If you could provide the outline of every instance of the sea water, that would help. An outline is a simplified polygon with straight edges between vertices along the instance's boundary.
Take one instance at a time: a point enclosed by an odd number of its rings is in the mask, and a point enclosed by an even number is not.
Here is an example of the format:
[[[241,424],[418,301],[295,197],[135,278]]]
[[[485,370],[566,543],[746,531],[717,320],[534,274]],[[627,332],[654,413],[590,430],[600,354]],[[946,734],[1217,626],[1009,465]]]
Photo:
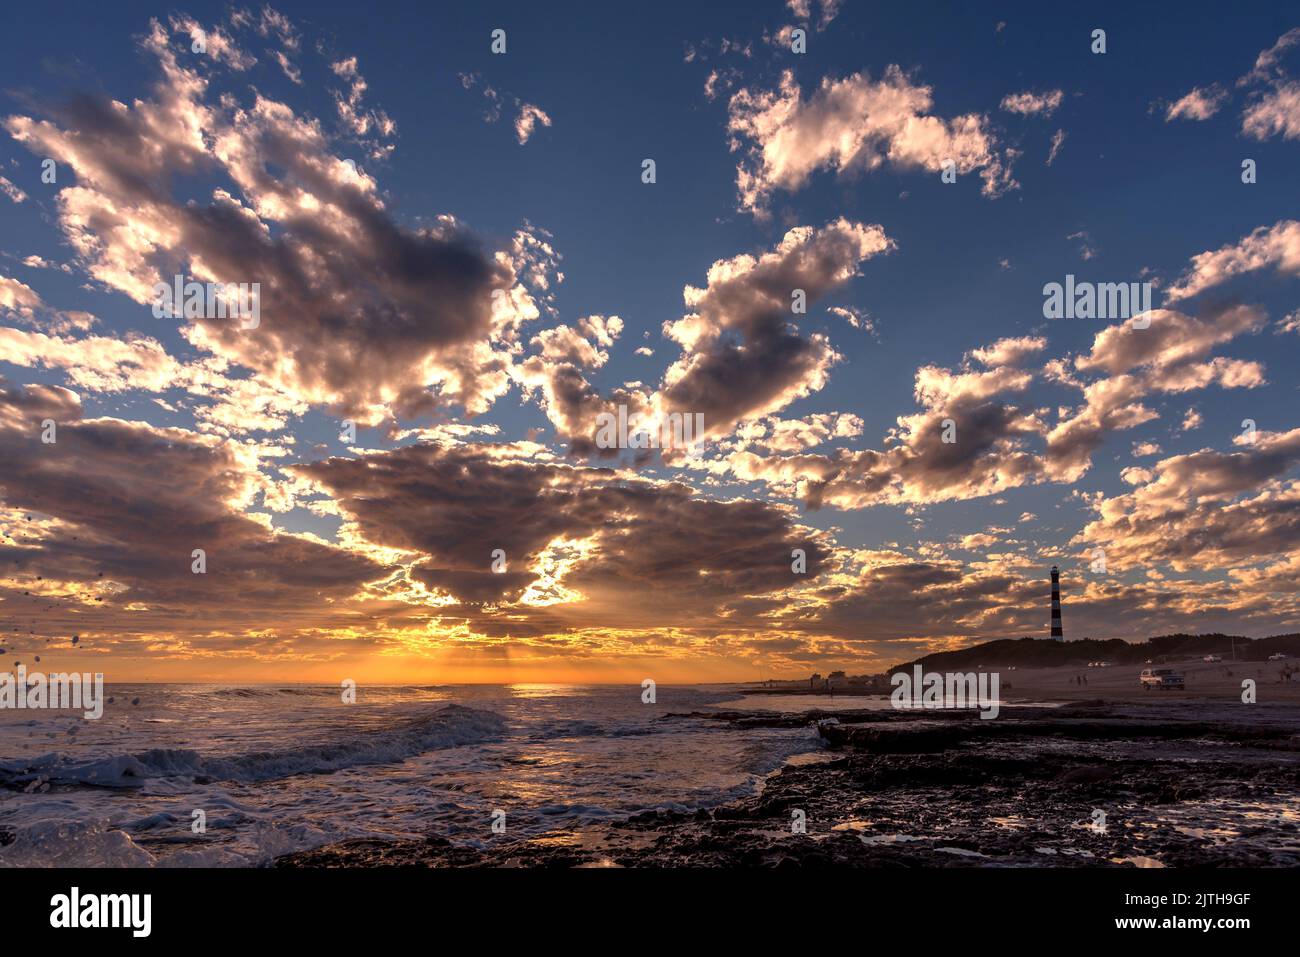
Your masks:
[[[791,757],[821,749],[815,728],[738,728],[710,718],[667,718],[668,713],[707,712],[736,699],[734,686],[659,687],[655,704],[643,703],[640,686],[536,686],[359,687],[356,704],[344,704],[337,688],[317,686],[107,685],[104,717],[91,722],[67,712],[0,711],[0,866],[243,866],[264,864],[281,855],[351,838],[409,839],[436,836],[481,847],[501,838],[490,828],[496,812],[505,811],[506,838],[520,838],[620,818],[650,808],[706,808],[753,792]]]

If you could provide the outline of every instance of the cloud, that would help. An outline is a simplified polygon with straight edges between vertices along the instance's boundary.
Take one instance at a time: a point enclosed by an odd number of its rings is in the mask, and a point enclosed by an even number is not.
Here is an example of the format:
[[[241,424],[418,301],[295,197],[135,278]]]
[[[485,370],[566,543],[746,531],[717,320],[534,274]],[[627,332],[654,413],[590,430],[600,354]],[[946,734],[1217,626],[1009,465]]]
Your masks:
[[[398,224],[378,196],[373,179],[331,154],[329,139],[315,122],[297,117],[287,105],[256,95],[251,106],[206,102],[207,80],[178,63],[164,29],[155,22],[144,46],[159,58],[164,73],[153,98],[127,107],[84,96],[45,121],[15,115],[4,122],[11,135],[39,154],[52,156],[75,170],[78,183],[59,192],[60,224],[91,277],[145,305],[152,304],[154,284],[182,274],[204,281],[261,283],[261,326],[251,331],[227,320],[192,319],[182,330],[193,345],[253,371],[278,391],[359,421],[374,422],[390,415],[419,415],[453,402],[480,413],[506,390],[520,323],[538,315],[534,301],[515,281],[515,258],[511,250],[490,251],[464,226],[448,215],[416,230]],[[206,205],[172,194],[170,184],[177,175],[200,173],[228,177]],[[339,75],[356,79],[354,60],[334,63]]]
[[[539,397],[544,411],[560,436],[569,442],[573,455],[599,454],[605,457],[616,457],[618,450],[601,450],[596,447],[597,416],[603,413],[617,414],[618,405],[625,405],[630,413],[638,415],[650,411],[650,398],[644,391],[629,387],[617,389],[604,398],[587,379],[582,369],[600,368],[609,358],[608,350],[622,332],[624,322],[617,316],[605,317],[597,315],[583,318],[574,326],[559,325],[543,331],[532,339],[531,345],[541,351],[516,364],[511,373],[527,397]]]
[[[415,555],[409,569],[412,580],[456,602],[443,608],[445,616],[500,617],[494,628],[529,634],[535,609],[546,608],[545,623],[633,628],[711,627],[708,618],[724,614],[729,604],[753,596],[779,592],[811,580],[822,571],[829,553],[818,534],[796,526],[787,510],[757,501],[709,501],[683,485],[621,479],[612,471],[536,461],[526,450],[503,446],[420,446],[294,467],[293,471],[326,488],[365,540]],[[808,564],[807,579],[791,574],[791,548],[805,548]],[[499,548],[505,553],[506,571],[494,573],[492,551]]]
[[[1252,70],[1237,81],[1238,87],[1267,86],[1264,90],[1254,90],[1251,94],[1253,101],[1244,110],[1242,116],[1242,133],[1260,141],[1279,135],[1286,140],[1300,139],[1300,82],[1290,79],[1281,62],[1288,51],[1300,44],[1300,26],[1286,32],[1268,49],[1259,54]]]
[[[1038,521],[1008,492],[1041,483],[1079,481],[1111,434],[1169,415],[1165,438],[1201,425],[1200,413],[1151,398],[1266,384],[1263,363],[1218,354],[1226,344],[1269,325],[1255,307],[1153,311],[1151,328],[1104,327],[1078,353],[1053,358],[1044,335],[1008,335],[915,370],[912,405],[885,421],[811,404],[841,359],[833,337],[874,323],[846,286],[894,243],[882,227],[845,220],[784,230],[751,253],[723,254],[683,290],[684,308],[661,327],[672,356],[658,381],[629,355],[654,355],[637,326],[605,311],[560,321],[560,258],[548,233],[529,224],[491,245],[453,217],[409,218],[344,151],[387,156],[393,125],[373,104],[356,57],[333,53],[324,125],[249,85],[266,79],[293,93],[307,71],[298,30],[275,10],[231,12],[228,33],[180,18],[152,25],[142,44],[162,79],[138,99],[82,95],[47,113],[6,118],[5,127],[36,154],[61,163],[55,210],[75,267],[104,289],[129,296],[143,321],[155,283],[176,276],[262,283],[262,326],[184,319],[180,350],[154,328],[106,333],[91,314],[59,311],[22,282],[0,277],[0,359],[89,394],[87,409],[162,408],[195,421],[187,430],[83,414],[77,394],[54,386],[0,387],[0,595],[7,616],[46,637],[80,632],[129,661],[259,658],[268,662],[470,659],[526,669],[644,659],[733,670],[751,657],[775,673],[903,658],[988,637],[1045,633],[1044,566],[1058,560],[1067,571],[1070,631],[1141,638],[1152,631],[1296,627],[1297,433],[1259,433],[1256,443],[1165,458],[1155,439],[1114,441],[1117,464],[1100,491],[1066,491],[1097,514],[1070,547],[1105,547],[1115,568],[1152,571],[1150,580],[1080,579],[1057,527],[1019,532],[1005,526]],[[709,81],[712,96],[735,90],[728,108],[742,207],[759,214],[821,173],[936,170],[944,158],[982,176],[987,196],[1011,188],[1014,156],[986,115],[935,116],[930,89],[893,66],[877,81],[860,74],[800,89],[789,72],[770,91],[723,67]],[[927,528],[932,504],[981,498],[1006,514],[910,543],[854,549],[799,521],[803,508],[901,508],[890,524]],[[704,415],[710,457],[650,459],[593,447],[595,416],[621,405],[653,422],[673,412]],[[1194,259],[1173,291],[1189,297],[1246,273],[1300,274],[1296,224],[1287,219]],[[415,443],[318,460],[319,423],[286,430],[312,408],[386,427],[374,444]],[[528,440],[490,445],[504,426],[458,419],[490,410],[513,385],[540,407],[573,458],[540,444],[535,410],[525,409]],[[1288,135],[1280,51],[1259,61],[1247,113],[1267,136]],[[483,105],[525,142],[551,119],[538,107],[482,85]],[[1003,110],[1052,116],[1062,92],[1010,94]],[[329,522],[331,539],[276,530],[297,509]],[[793,0],[791,14],[819,30],[837,14],[837,4]],[[208,576],[190,573],[192,547],[208,550]],[[748,58],[750,46],[726,39],[708,49]],[[1052,409],[1035,389],[1063,391],[1072,405]],[[190,28],[210,39],[203,57],[189,53]],[[45,418],[58,422],[56,446],[38,441]],[[807,550],[808,574],[791,571],[792,548]],[[792,312],[793,291],[803,291],[810,314]],[[1066,132],[1056,131],[1046,161],[1055,162]],[[493,572],[492,549],[504,549],[508,568]],[[1202,109],[1184,96],[1177,119]],[[430,414],[433,424],[393,421]]]
[[[1246,86],[1257,83],[1279,80],[1285,76],[1285,71],[1278,65],[1286,51],[1300,44],[1300,26],[1289,30],[1280,36],[1272,46],[1258,54],[1252,70],[1237,81],[1237,86]]]
[[[333,94],[339,119],[345,129],[359,139],[367,148],[372,158],[381,158],[392,152],[393,146],[382,141],[396,134],[396,124],[384,111],[367,109],[362,102],[369,85],[360,73],[356,55],[329,64],[333,73],[348,83],[347,93],[337,90]]]
[[[1063,129],[1058,129],[1052,136],[1049,153],[1045,165],[1050,166],[1053,164],[1059,154],[1067,135]]]
[[[1267,316],[1255,307],[1239,306],[1220,310],[1206,321],[1171,310],[1153,310],[1145,316],[1151,321],[1148,328],[1139,328],[1128,322],[1111,325],[1096,335],[1090,353],[1074,357],[1073,371],[1103,375],[1089,384],[1076,379],[1063,362],[1049,364],[1049,377],[1083,391],[1083,405],[1061,419],[1048,435],[1048,471],[1056,481],[1075,482],[1090,468],[1092,455],[1110,432],[1130,429],[1159,417],[1142,400],[1152,393],[1180,393],[1217,385],[1224,388],[1255,388],[1265,383],[1263,367],[1257,362],[1209,356],[1213,348],[1244,334],[1256,332],[1266,324]]]
[[[1225,103],[1228,95],[1226,90],[1215,84],[1205,88],[1194,88],[1184,96],[1168,105],[1165,111],[1166,122],[1171,122],[1177,119],[1185,119],[1195,121],[1204,121],[1214,116]]]
[[[897,419],[897,426],[886,435],[885,449],[839,450],[833,454],[792,454],[760,455],[744,450],[733,452],[723,463],[725,469],[743,481],[764,481],[780,492],[801,498],[806,506],[857,509],[883,505],[910,505],[983,497],[1042,480],[1042,457],[1025,447],[1025,440],[1048,430],[1034,409],[1022,409],[1000,400],[999,396],[1026,391],[1033,379],[1033,374],[1008,364],[996,368],[956,371],[928,365],[916,370],[914,395],[923,410]],[[974,351],[986,361],[1021,361],[1042,347],[1041,340],[1008,340]]]
[[[537,126],[550,127],[552,123],[551,119],[545,112],[535,105],[524,103],[519,107],[519,111],[515,121],[515,131],[517,140],[521,145],[526,144]]]
[[[1080,371],[1099,371],[1115,376],[1143,366],[1168,373],[1202,358],[1214,347],[1228,342],[1241,335],[1257,331],[1266,324],[1267,318],[1261,309],[1250,306],[1237,306],[1216,311],[1209,319],[1198,319],[1173,310],[1155,309],[1143,316],[1150,321],[1149,327],[1141,328],[1127,321],[1111,325],[1096,334],[1091,350],[1087,355],[1076,358],[1074,365]]]
[[[791,228],[773,250],[757,256],[746,254],[715,262],[709,269],[706,288],[686,286],[683,295],[690,314],[663,324],[664,336],[681,347],[683,354],[668,367],[657,390],[630,383],[601,395],[582,371],[605,364],[605,347],[621,332],[623,322],[615,317],[604,328],[591,316],[574,327],[558,326],[538,334],[531,344],[541,351],[516,365],[513,375],[528,394],[540,395],[545,412],[574,455],[618,456],[618,451],[596,449],[598,416],[626,407],[630,418],[655,432],[669,415],[702,416],[707,436],[723,438],[740,422],[770,414],[824,386],[830,366],[839,358],[824,335],[802,336],[792,306],[796,289],[803,293],[806,306],[857,276],[859,264],[894,247],[880,226],[857,224],[840,219],[819,229],[807,226]],[[634,457],[646,461],[648,453]]]
[[[246,513],[261,486],[250,452],[236,445],[185,431],[114,419],[84,419],[76,394],[46,385],[11,389],[0,384],[0,495],[6,507],[26,514],[24,536],[0,542],[0,555],[9,576],[0,587],[8,611],[16,617],[21,590],[39,595],[23,605],[52,604],[55,614],[33,617],[34,629],[66,639],[68,632],[148,634],[156,653],[167,647],[169,633],[310,627],[330,617],[329,603],[346,601],[386,570],[368,558],[298,536],[276,532]],[[206,551],[207,574],[192,573],[193,549]],[[55,442],[46,445],[39,438],[46,418],[56,422]]]
[[[170,357],[156,340],[143,337],[120,338],[104,336],[93,336],[80,339],[53,336],[0,327],[0,361],[22,366],[67,369],[74,385],[96,392],[115,392],[131,389],[162,391],[172,386],[180,373],[180,365]]]
[[[1028,91],[1005,95],[1000,105],[1002,110],[1022,115],[1035,115],[1040,114],[1048,118],[1059,108],[1064,95],[1062,90],[1057,89],[1039,93]]]
[[[774,416],[746,423],[736,430],[734,442],[727,443],[728,447],[735,449],[753,448],[766,452],[789,453],[815,447],[829,441],[860,436],[865,425],[859,416],[849,413],[814,413],[799,419],[781,419]]]
[[[842,0],[816,0],[819,11],[816,24],[816,28],[819,32],[824,30],[838,15]],[[813,15],[814,0],[786,0],[786,5],[792,16],[806,25],[812,21]]]
[[[169,355],[158,340],[132,332],[124,336],[73,336],[72,331],[84,332],[94,320],[82,313],[57,314],[43,321],[50,333],[0,327],[0,361],[26,367],[62,370],[72,386],[102,394],[138,391],[160,394],[172,390],[184,390],[200,400],[192,410],[198,429],[228,436],[283,429],[291,416],[303,415],[309,406],[257,378],[230,377],[227,362],[210,356],[186,364]]]
[[[483,116],[484,121],[488,123],[495,123],[502,117],[501,96],[496,89],[484,82],[482,92],[488,105]],[[459,75],[462,87],[467,90],[471,90],[482,81],[478,73],[467,74],[463,73]]]
[[[1093,504],[1098,517],[1081,530],[1074,541],[1105,548],[1108,563],[1119,569],[1167,564],[1179,571],[1225,568],[1263,560],[1269,561],[1292,555],[1300,541],[1300,483],[1283,479],[1300,461],[1300,428],[1284,433],[1258,433],[1253,444],[1245,444],[1229,454],[1208,449],[1162,459],[1135,490],[1124,495],[1099,499]]]
[[[875,334],[876,328],[873,319],[863,311],[852,307],[831,306],[827,308],[827,312],[845,320],[851,327]]]
[[[99,321],[91,314],[78,310],[64,311],[49,307],[33,289],[20,281],[0,275],[0,311],[7,318],[18,323],[38,327],[59,336],[72,331],[86,331]],[[36,268],[53,266],[36,257],[29,257],[23,260],[24,264]]]
[[[665,412],[702,413],[710,435],[725,435],[737,421],[773,413],[798,398],[821,388],[837,355],[824,335],[800,335],[792,308],[794,290],[802,290],[808,305],[856,276],[860,264],[895,247],[881,226],[852,223],[842,218],[819,229],[803,225],[790,230],[773,250],[758,256],[744,254],[715,262],[709,269],[705,288],[686,286],[683,297],[690,312],[681,319],[663,324],[664,336],[679,345],[684,353],[666,371],[660,392]]]
[[[5,177],[0,176],[0,192],[3,192],[14,204],[20,204],[28,198],[26,193]]]
[[[1057,423],[1049,426],[1040,410],[1015,406],[1002,397],[1027,390],[1035,374],[1020,367],[1047,346],[1042,337],[1010,337],[970,351],[967,368],[955,371],[927,364],[916,371],[915,396],[923,410],[900,418],[881,449],[815,454],[801,452],[760,454],[740,446],[698,467],[745,481],[763,481],[779,492],[801,498],[806,505],[856,509],[882,505],[920,504],[985,497],[1042,481],[1077,482],[1090,468],[1093,454],[1110,432],[1131,429],[1158,416],[1142,402],[1151,393],[1180,393],[1216,385],[1226,388],[1255,388],[1265,383],[1260,363],[1209,355],[1215,347],[1262,328],[1267,320],[1262,310],[1235,306],[1205,321],[1164,309],[1152,312],[1150,328],[1136,329],[1129,322],[1106,328],[1096,336],[1091,350],[1069,362],[1054,359],[1045,365],[1046,379],[1081,390],[1084,401],[1077,409],[1061,409]],[[1026,441],[1040,436],[1046,441],[1043,453],[1031,448]],[[1101,375],[1089,383],[1078,378],[1079,373]]]
[[[36,308],[43,306],[42,298],[30,287],[20,281],[0,275],[0,309],[11,311],[24,316],[30,316]]]
[[[1278,134],[1285,140],[1300,139],[1300,82],[1292,81],[1278,86],[1264,95],[1242,113],[1242,132],[1258,140],[1264,140]]]
[[[1081,258],[1085,261],[1089,261],[1097,256],[1097,252],[1093,245],[1091,237],[1086,230],[1080,230],[1066,236],[1067,239],[1079,241],[1079,253]]]
[[[273,56],[288,79],[290,79],[294,84],[302,85],[303,81],[300,69],[295,66],[286,54],[282,51],[273,51]]]
[[[1217,250],[1201,252],[1192,257],[1191,266],[1167,292],[1165,301],[1172,302],[1189,298],[1238,276],[1266,269],[1273,269],[1285,275],[1300,276],[1300,223],[1295,220],[1280,220],[1272,226],[1260,226],[1236,243],[1224,245]]]
[[[266,4],[262,10],[255,29],[260,36],[266,38],[275,35],[285,49],[296,52],[300,46],[300,35],[288,17]]]
[[[483,117],[485,122],[491,124],[499,121],[507,104],[512,102],[516,110],[516,114],[513,126],[516,139],[520,145],[526,144],[538,127],[550,127],[552,123],[551,117],[539,106],[524,101],[520,98],[500,91],[483,81],[478,73],[458,74],[462,87],[470,91],[481,84],[483,96],[487,104]]]
[[[929,114],[933,103],[931,87],[914,85],[898,66],[890,66],[878,82],[861,73],[837,80],[826,77],[805,101],[792,71],[784,71],[777,89],[769,91],[741,88],[730,98],[728,124],[732,149],[744,152],[737,176],[740,209],[762,214],[774,190],[797,191],[818,170],[829,170],[842,175],[859,171],[874,171],[887,165],[902,170],[925,170],[937,173],[951,160],[960,175],[979,171],[985,196],[993,197],[1018,186],[1011,175],[1012,150],[1002,151],[985,117],[971,112],[948,120]]]
[[[1032,356],[1044,350],[1048,344],[1044,337],[1031,336],[1003,338],[988,346],[971,350],[970,356],[984,366],[991,368],[1006,366],[1018,366]]]
[[[543,358],[557,362],[566,362],[580,367],[597,368],[605,364],[608,359],[608,349],[622,332],[624,322],[617,316],[606,317],[595,315],[580,319],[574,327],[560,325],[542,331],[533,339],[532,344],[540,347]]]
[[[168,19],[172,30],[187,34],[191,39],[191,52],[202,53],[214,60],[222,63],[230,69],[240,72],[246,71],[256,64],[256,58],[240,49],[231,37],[218,26],[204,27],[191,16],[173,16]],[[201,49],[194,49],[201,43]]]

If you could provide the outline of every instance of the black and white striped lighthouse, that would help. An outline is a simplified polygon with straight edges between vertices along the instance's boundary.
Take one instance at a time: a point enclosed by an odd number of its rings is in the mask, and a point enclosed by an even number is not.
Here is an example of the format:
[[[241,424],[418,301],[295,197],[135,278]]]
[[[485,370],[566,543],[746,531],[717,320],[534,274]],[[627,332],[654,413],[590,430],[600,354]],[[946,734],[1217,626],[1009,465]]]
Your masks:
[[[1051,569],[1051,636],[1053,640],[1063,641],[1063,634],[1061,614],[1061,606],[1059,580],[1059,568],[1054,565]]]

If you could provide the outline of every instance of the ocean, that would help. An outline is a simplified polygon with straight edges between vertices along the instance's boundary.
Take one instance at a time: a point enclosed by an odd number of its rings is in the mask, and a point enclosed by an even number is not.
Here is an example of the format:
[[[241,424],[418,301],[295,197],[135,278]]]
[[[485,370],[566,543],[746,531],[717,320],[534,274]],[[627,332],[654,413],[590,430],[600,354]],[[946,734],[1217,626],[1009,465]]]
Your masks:
[[[792,758],[823,750],[815,728],[737,728],[708,718],[664,719],[666,714],[748,706],[733,686],[658,687],[655,704],[644,704],[640,685],[562,685],[358,687],[356,703],[346,704],[336,686],[106,685],[109,702],[98,721],[65,711],[0,711],[0,866],[258,866],[286,854],[353,838],[407,839],[437,836],[479,847],[498,839],[536,836],[627,816],[648,809],[709,807],[746,795]]]

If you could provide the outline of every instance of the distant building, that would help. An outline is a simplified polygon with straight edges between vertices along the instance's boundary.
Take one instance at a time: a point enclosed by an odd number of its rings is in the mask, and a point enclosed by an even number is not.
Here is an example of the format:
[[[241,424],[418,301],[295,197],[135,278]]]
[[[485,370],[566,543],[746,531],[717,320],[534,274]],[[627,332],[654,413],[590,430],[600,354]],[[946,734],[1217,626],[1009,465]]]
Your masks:
[[[829,680],[840,680],[846,678],[845,672],[841,670],[833,671],[829,676]]]
[[[1063,635],[1059,579],[1059,567],[1054,565],[1051,569],[1051,632],[1050,636],[1052,640],[1063,641]]]

